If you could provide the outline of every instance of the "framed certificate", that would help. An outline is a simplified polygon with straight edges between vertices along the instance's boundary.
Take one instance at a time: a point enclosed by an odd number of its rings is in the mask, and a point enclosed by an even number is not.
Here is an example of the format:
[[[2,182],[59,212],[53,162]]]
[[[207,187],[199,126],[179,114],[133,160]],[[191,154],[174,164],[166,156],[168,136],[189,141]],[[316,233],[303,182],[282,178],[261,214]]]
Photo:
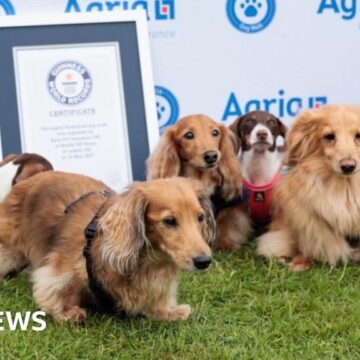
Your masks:
[[[30,18],[26,17],[6,18],[0,28],[0,67],[5,75],[0,80],[0,108],[4,110],[0,118],[2,153],[36,152],[48,158],[57,170],[82,173],[100,179],[118,191],[133,179],[142,180],[145,176],[145,160],[159,138],[145,12],[131,12],[102,14],[101,20],[94,14],[63,15],[52,18]]]

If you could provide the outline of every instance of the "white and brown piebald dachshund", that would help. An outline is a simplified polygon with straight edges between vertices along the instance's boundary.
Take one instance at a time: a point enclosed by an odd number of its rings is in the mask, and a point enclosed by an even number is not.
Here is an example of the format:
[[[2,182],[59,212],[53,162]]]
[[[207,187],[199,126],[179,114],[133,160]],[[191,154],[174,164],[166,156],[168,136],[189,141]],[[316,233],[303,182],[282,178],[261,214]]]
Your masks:
[[[53,166],[48,160],[41,156],[37,154],[28,153],[24,153],[19,155],[12,154],[8,156],[0,162],[0,203],[2,203],[5,198],[10,192],[12,187],[19,182],[28,178],[38,173],[46,171],[53,170]]]

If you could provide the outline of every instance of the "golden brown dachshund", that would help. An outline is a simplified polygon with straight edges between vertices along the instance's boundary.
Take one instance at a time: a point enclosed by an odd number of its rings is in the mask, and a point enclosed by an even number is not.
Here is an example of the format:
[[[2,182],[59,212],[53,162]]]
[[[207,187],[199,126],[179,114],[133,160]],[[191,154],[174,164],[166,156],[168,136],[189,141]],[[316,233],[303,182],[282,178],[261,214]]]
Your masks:
[[[217,235],[216,244],[217,248],[227,248],[236,249],[245,242],[250,231],[250,221],[244,209],[246,205],[236,206],[235,199],[239,199],[242,204],[243,189],[242,184],[242,175],[239,162],[236,157],[237,140],[234,134],[225,126],[217,123],[205,115],[193,115],[181,119],[174,125],[168,128],[163,135],[158,145],[147,161],[148,179],[164,178],[174,176],[182,176],[200,180],[208,190],[209,194],[225,200],[217,216]]]
[[[129,314],[143,314],[157,319],[166,320],[187,319],[191,312],[190,305],[176,305],[176,280],[180,270],[204,270],[212,263],[210,246],[215,236],[215,224],[209,200],[198,182],[182,178],[163,179],[146,182],[135,182],[123,193],[115,194],[104,184],[86,176],[56,172],[43,172],[15,185],[0,210],[0,274],[1,278],[29,261],[35,301],[40,307],[58,321],[73,320],[83,320],[86,316],[85,303],[94,303],[105,310],[124,311]]]
[[[285,156],[284,163],[288,168],[287,174],[283,174],[276,186],[274,195],[275,205],[275,212],[270,232],[260,237],[257,252],[264,257],[286,258],[291,260],[288,264],[291,270],[299,271],[309,268],[311,261],[319,261],[334,266],[339,262],[345,262],[351,260],[359,260],[360,234],[360,107],[350,106],[326,106],[320,109],[303,111],[292,125],[287,136],[288,151]]]

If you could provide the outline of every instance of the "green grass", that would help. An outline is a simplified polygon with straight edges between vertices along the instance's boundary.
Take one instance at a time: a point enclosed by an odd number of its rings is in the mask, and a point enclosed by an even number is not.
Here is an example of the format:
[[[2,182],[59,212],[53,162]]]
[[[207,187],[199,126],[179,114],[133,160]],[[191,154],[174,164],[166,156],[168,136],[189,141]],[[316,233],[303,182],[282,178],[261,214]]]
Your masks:
[[[118,319],[98,314],[91,314],[84,325],[65,324],[60,326],[47,317],[47,329],[42,332],[17,330],[13,332],[6,330],[0,333],[0,359],[157,359],[189,359],[193,360],[206,359],[355,359],[360,358],[360,267],[351,265],[331,269],[326,266],[318,266],[305,273],[292,273],[276,263],[269,264],[254,256],[253,246],[249,246],[238,253],[215,253],[215,262],[207,274],[184,273],[179,284],[179,302],[192,304],[194,311],[192,317],[186,322],[167,323],[152,321],[144,318]],[[31,288],[26,276],[22,275],[18,278],[7,280],[0,287],[0,311],[34,311],[38,308],[32,301]]]

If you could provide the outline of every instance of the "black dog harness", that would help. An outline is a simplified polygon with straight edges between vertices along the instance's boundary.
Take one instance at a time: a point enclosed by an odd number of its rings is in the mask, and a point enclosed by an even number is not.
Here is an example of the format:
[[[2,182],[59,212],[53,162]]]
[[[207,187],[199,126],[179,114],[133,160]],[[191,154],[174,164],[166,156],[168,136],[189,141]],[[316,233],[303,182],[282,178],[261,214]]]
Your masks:
[[[65,210],[64,211],[65,214],[69,213],[78,203],[88,198],[93,195],[98,194],[100,194],[106,197],[110,197],[112,194],[112,193],[106,190],[95,190],[97,191],[93,191],[86,193],[66,206]]]
[[[215,192],[210,197],[211,203],[212,201],[214,217],[216,218],[220,211],[224,209],[237,206],[247,202],[248,200],[248,194],[247,190],[244,186],[243,188],[243,192],[242,196],[237,196],[239,197],[226,201],[220,194],[221,188],[223,187],[224,183],[224,176],[220,173],[221,178],[220,185],[217,187]]]
[[[106,190],[97,190],[84,194],[76,200],[71,203],[65,208],[64,213],[67,213],[75,207],[81,201],[95,194],[100,194],[107,198],[97,209],[94,216],[84,230],[84,234],[86,239],[86,244],[83,249],[83,255],[86,261],[86,267],[88,279],[88,285],[97,305],[103,312],[110,313],[114,313],[116,309],[115,301],[111,295],[102,285],[94,273],[93,268],[93,260],[91,254],[91,246],[97,234],[97,229],[99,214],[107,199],[115,194]]]
[[[227,201],[222,197],[219,194],[219,188],[210,198],[213,205],[213,209],[215,218],[216,218],[220,211],[224,209],[237,206],[247,202],[248,200],[248,193],[246,189],[247,188],[244,188],[243,193],[243,195],[233,199],[229,201]]]
[[[360,236],[346,236],[345,239],[347,243],[348,243],[350,247],[354,249],[354,248],[358,248],[360,244]]]

